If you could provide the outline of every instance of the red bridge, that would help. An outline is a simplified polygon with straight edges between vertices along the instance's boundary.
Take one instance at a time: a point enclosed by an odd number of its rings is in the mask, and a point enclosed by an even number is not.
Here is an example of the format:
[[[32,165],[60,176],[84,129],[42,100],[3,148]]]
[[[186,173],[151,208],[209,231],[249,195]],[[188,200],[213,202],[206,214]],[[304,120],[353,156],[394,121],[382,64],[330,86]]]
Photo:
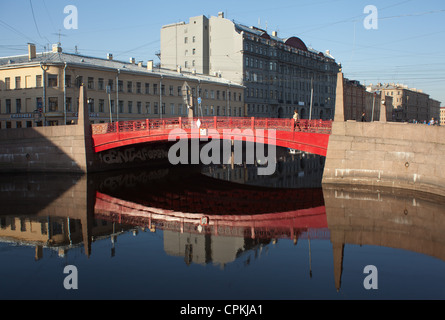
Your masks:
[[[327,148],[332,126],[332,121],[314,120],[300,120],[294,130],[294,119],[222,117],[211,117],[199,118],[199,126],[197,118],[177,118],[137,120],[111,123],[97,124],[92,124],[93,144],[95,152],[99,152],[129,145],[143,143],[168,141],[170,132],[175,129],[182,129],[189,139],[201,139],[211,132],[216,132],[224,139],[224,130],[231,130],[230,139],[268,144],[299,150],[319,155],[326,156]],[[271,137],[269,133],[275,129],[275,136]]]
[[[176,232],[203,233],[207,234],[256,238],[286,238],[291,239],[311,236],[311,238],[324,239],[331,239],[327,223],[325,206],[303,209],[299,209],[287,212],[246,215],[205,215],[197,213],[187,213],[151,207],[113,197],[102,193],[96,192],[95,218],[121,223],[148,228],[153,231],[157,228]]]

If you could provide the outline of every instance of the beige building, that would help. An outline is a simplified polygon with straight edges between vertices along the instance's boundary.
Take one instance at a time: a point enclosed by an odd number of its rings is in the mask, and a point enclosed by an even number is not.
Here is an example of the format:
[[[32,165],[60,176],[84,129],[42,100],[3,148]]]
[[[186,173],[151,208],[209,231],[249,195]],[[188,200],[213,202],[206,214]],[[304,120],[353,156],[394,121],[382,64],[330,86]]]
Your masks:
[[[161,67],[173,70],[182,70],[221,77],[245,86],[245,101],[248,116],[292,118],[294,108],[298,110],[302,118],[323,119],[332,119],[334,114],[336,78],[339,66],[329,52],[320,52],[306,46],[302,40],[296,37],[281,39],[275,31],[270,33],[257,27],[248,27],[224,18],[224,14],[220,12],[217,17],[198,16],[190,18],[188,23],[182,22],[163,26],[161,30]]]
[[[91,123],[98,123],[149,118],[163,118],[189,116],[192,109],[195,116],[245,116],[244,99],[244,87],[224,78],[153,68],[152,60],[146,63],[136,62],[134,58],[130,58],[129,62],[115,61],[110,53],[107,58],[100,58],[64,53],[59,45],[53,46],[52,52],[36,53],[34,44],[28,44],[29,55],[0,58],[0,128],[13,128],[68,124],[77,122],[79,87],[82,82],[87,86],[88,101]],[[183,90],[187,86],[192,99],[184,99]],[[202,99],[198,104],[198,97]]]
[[[441,107],[440,110],[440,125],[443,126],[445,125],[445,107]]]
[[[421,90],[408,88],[406,85],[394,84],[380,84],[376,85],[372,85],[368,86],[368,91],[374,92],[378,91],[384,96],[390,96],[393,100],[392,106],[389,108],[393,110],[392,120],[399,122],[411,122],[415,121],[420,123],[427,122],[433,118],[438,120],[440,116],[440,102],[430,98],[430,96]]]

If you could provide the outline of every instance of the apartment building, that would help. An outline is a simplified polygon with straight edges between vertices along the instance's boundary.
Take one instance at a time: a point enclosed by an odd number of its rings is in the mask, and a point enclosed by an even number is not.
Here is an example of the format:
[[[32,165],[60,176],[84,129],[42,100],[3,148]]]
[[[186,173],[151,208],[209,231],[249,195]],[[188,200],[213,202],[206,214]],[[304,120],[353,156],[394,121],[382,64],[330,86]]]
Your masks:
[[[79,86],[83,83],[87,88],[89,112],[91,123],[97,123],[152,118],[163,118],[185,116],[245,116],[244,99],[244,87],[224,78],[154,68],[152,60],[145,63],[131,58],[126,62],[115,60],[111,53],[105,58],[90,57],[76,54],[64,53],[59,45],[54,45],[52,52],[36,53],[34,44],[28,44],[28,55],[0,58],[0,128],[13,128],[58,125],[76,123],[78,110]],[[184,99],[183,89],[186,88],[188,99]]]
[[[365,121],[380,121],[380,116],[382,101],[384,101],[385,105],[390,107],[386,109],[386,117],[387,121],[392,121],[393,112],[392,111],[392,97],[383,95],[381,92],[373,91],[375,92],[369,92],[366,87],[356,80],[351,80],[344,78],[344,110],[345,120],[354,120],[361,121],[362,115],[365,112]]]
[[[303,118],[331,119],[334,115],[336,82],[339,66],[329,52],[320,52],[310,48],[298,37],[280,38],[277,32],[270,32],[257,27],[249,27],[224,18],[224,14],[220,12],[217,17],[198,16],[190,18],[188,23],[182,22],[163,26],[161,30],[161,67],[173,70],[180,69],[199,74],[213,75],[230,80],[245,87],[244,99],[248,116],[292,118],[293,110],[297,109]]]
[[[384,84],[370,85],[366,88],[371,92],[380,92],[384,96],[390,96],[393,100],[392,105],[386,107],[393,110],[393,121],[402,122],[410,122],[414,121],[421,122],[427,122],[433,118],[437,120],[440,118],[440,102],[430,98],[430,96],[422,91],[414,88],[410,88],[406,85],[390,83],[391,84]]]

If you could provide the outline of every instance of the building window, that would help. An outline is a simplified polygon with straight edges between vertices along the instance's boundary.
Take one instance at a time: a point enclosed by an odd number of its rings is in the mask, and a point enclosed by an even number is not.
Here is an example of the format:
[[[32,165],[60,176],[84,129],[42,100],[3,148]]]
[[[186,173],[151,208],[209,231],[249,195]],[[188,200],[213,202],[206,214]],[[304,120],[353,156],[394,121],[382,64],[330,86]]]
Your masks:
[[[156,101],[154,104],[154,114],[158,114],[159,112],[158,108],[158,104]]]
[[[142,114],[142,102],[138,101],[137,104],[137,112],[138,114]]]
[[[150,102],[146,102],[145,106],[146,110],[146,114],[151,114],[151,106]]]
[[[118,102],[119,113],[123,113],[124,111],[124,101],[120,100]]]
[[[90,113],[95,112],[94,99],[88,99],[88,107]]]
[[[49,97],[48,102],[49,112],[53,112],[58,111],[58,98],[56,97]]]
[[[72,111],[72,98],[70,97],[66,97],[66,110],[68,111]]]
[[[53,75],[49,74],[48,77],[48,87],[57,87],[58,85],[58,77],[57,75]]]
[[[15,77],[15,89],[21,89],[21,77],[19,76],[17,77]]]
[[[88,77],[88,86],[87,84],[88,89],[94,89],[94,78],[90,77]]]
[[[136,84],[136,93],[140,94],[141,92],[141,84],[142,83],[138,82]]]
[[[21,113],[21,99],[16,99],[16,113]]]
[[[102,113],[104,112],[105,103],[104,99],[99,99],[99,112]]]
[[[10,79],[11,78],[7,77],[5,79],[5,90],[10,90]]]
[[[36,87],[42,87],[42,75],[36,75]]]
[[[153,84],[153,94],[156,95],[158,94],[157,90],[158,88],[157,84]]]
[[[150,84],[149,83],[145,83],[145,94],[150,94]]]
[[[114,100],[111,100],[110,103],[110,107],[111,111],[109,112],[114,113],[115,111],[115,104]]]
[[[114,90],[114,83],[113,79],[109,79],[108,82],[108,87],[110,88],[110,92],[113,92]]]
[[[118,82],[118,92],[123,92],[123,82],[124,81],[120,80]]]
[[[127,84],[127,91],[128,93],[132,93],[132,81],[128,81]]]
[[[81,76],[77,76],[76,79],[76,85],[79,89],[80,87],[83,83],[83,77]]]
[[[164,97],[165,93],[165,85],[161,85],[161,95],[163,95]]]
[[[188,42],[188,37],[185,37],[184,39],[184,43],[187,44]]]
[[[177,92],[179,97],[182,96],[182,87],[180,86],[177,87]]]
[[[104,80],[103,78],[99,78],[98,81],[98,90],[104,90]]]
[[[128,101],[128,113],[131,114],[132,112],[132,101]]]
[[[172,116],[173,115],[175,114],[175,104],[173,103],[172,102],[170,106],[171,108],[170,112]]]
[[[65,87],[70,88],[71,86],[71,75],[65,75]],[[39,80],[40,82],[41,80],[41,75]],[[36,86],[39,87],[39,85]]]

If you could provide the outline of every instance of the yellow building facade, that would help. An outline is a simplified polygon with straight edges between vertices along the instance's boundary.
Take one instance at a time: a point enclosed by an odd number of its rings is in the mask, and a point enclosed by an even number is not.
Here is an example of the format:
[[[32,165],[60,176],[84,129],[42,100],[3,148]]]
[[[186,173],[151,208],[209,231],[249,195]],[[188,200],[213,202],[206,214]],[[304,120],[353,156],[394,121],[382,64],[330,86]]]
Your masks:
[[[245,116],[244,97],[244,87],[222,78],[154,68],[152,60],[145,63],[136,61],[132,58],[127,62],[113,60],[111,53],[105,58],[88,57],[75,54],[63,53],[61,47],[56,44],[51,52],[36,54],[34,45],[28,44],[28,55],[0,58],[0,129],[42,126],[49,126],[76,123],[78,108],[79,87],[82,83],[87,87],[88,101],[91,123],[97,123],[152,118],[164,118],[189,116],[192,109],[194,116]],[[192,98],[185,101],[183,91],[187,86]]]

